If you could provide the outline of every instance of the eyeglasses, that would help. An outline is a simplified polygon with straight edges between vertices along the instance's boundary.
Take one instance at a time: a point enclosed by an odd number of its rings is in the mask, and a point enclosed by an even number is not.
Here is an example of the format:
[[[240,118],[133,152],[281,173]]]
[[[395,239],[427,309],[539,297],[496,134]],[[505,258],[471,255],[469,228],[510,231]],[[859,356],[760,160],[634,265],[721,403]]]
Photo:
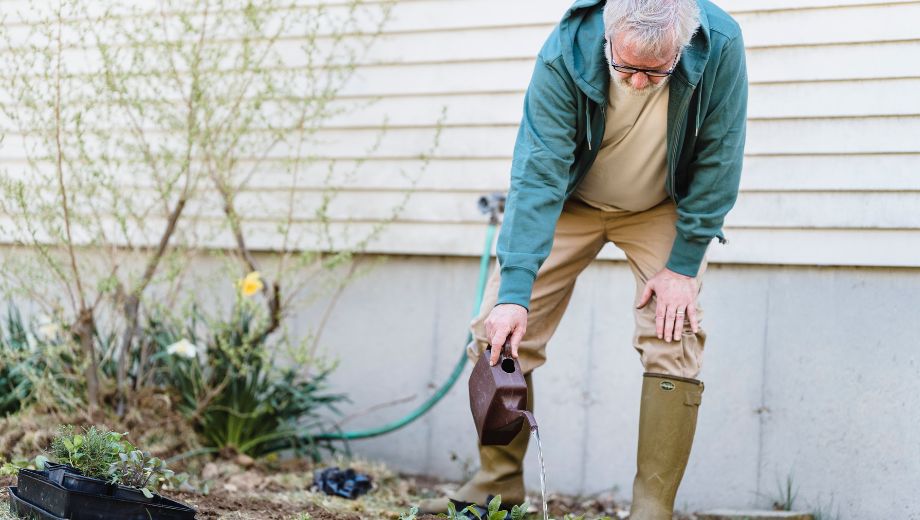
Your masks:
[[[613,69],[624,74],[633,74],[639,72],[643,73],[650,77],[666,77],[671,75],[676,68],[680,53],[678,52],[670,69],[665,71],[639,68],[628,66],[618,64],[614,62],[612,51],[613,44],[608,39],[608,45],[607,43],[610,65]]]

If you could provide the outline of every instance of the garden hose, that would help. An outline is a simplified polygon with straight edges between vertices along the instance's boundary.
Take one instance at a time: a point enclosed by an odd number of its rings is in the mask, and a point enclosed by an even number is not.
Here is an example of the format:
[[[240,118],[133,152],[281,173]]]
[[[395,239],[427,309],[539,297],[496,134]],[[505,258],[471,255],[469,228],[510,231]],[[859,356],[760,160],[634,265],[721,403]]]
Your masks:
[[[317,441],[334,440],[355,440],[376,437],[392,432],[408,425],[424,415],[440,401],[456,383],[464,369],[467,361],[466,346],[473,340],[472,333],[469,332],[458,360],[452,372],[447,379],[432,396],[414,410],[402,418],[378,427],[362,430],[324,433],[312,435],[312,439]],[[473,310],[474,317],[479,313],[488,277],[492,246],[499,221],[498,215],[504,211],[505,194],[494,193],[480,198],[478,204],[480,211],[490,215],[483,251],[481,255],[479,277],[477,287],[477,294]]]

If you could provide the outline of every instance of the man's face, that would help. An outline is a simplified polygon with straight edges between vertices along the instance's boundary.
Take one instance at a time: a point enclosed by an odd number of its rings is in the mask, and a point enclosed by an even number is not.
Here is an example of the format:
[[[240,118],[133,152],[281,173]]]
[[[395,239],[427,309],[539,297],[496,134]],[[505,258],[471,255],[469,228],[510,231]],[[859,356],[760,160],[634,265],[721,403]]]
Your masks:
[[[659,58],[650,57],[641,52],[632,42],[621,34],[617,34],[612,41],[608,39],[609,55],[617,65],[657,71],[668,71],[676,63],[677,51],[675,50],[672,57],[668,58],[663,61]],[[616,88],[633,95],[647,96],[663,87],[667,82],[667,77],[661,77],[651,76],[643,72],[626,73],[615,70],[611,65],[609,69]]]

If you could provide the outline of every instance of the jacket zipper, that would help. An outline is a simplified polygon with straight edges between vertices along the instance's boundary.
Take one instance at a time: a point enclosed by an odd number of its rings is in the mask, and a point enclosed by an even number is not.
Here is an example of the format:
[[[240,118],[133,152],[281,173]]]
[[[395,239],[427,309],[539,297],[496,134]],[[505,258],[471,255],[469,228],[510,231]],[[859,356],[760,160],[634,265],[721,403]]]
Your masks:
[[[675,154],[677,148],[681,125],[689,108],[690,101],[696,89],[696,85],[691,85],[691,90],[690,95],[678,110],[677,123],[676,127],[673,131],[671,147],[668,153],[672,158],[671,163],[674,167],[669,167],[668,177],[671,193],[676,205],[678,201],[678,195],[676,191],[676,171],[678,158]]]

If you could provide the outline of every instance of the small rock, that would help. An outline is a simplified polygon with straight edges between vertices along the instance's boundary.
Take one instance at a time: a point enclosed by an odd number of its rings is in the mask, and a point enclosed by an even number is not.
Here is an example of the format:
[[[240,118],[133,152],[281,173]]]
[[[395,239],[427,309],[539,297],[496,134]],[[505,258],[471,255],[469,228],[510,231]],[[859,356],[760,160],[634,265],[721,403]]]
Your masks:
[[[255,459],[247,455],[243,454],[239,454],[236,458],[235,463],[242,467],[247,468],[252,467],[255,463]]]
[[[199,489],[187,482],[182,482],[177,490],[190,493],[202,493]]]
[[[262,483],[263,479],[262,475],[254,471],[246,471],[246,472],[233,475],[228,478],[226,486],[234,486],[235,490],[253,491]]]
[[[213,480],[218,478],[220,474],[219,468],[216,464],[212,462],[208,462],[204,467],[202,471],[202,478],[205,480]]]

